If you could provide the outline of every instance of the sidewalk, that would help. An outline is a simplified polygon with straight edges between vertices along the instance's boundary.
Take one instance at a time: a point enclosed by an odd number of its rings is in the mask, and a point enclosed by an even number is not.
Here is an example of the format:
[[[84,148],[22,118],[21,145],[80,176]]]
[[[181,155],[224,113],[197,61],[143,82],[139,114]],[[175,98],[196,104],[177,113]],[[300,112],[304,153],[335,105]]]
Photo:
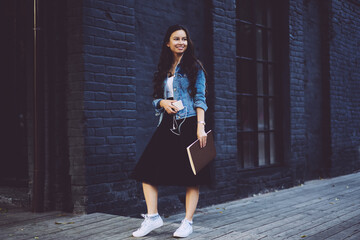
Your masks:
[[[194,233],[186,239],[220,239],[265,240],[285,239],[328,240],[360,240],[360,173],[356,173],[331,179],[310,181],[301,186],[217,205],[199,209],[194,218]],[[0,209],[0,239],[80,239],[134,239],[130,234],[140,226],[142,219],[132,218],[100,213],[77,216],[55,212],[36,214],[15,209]],[[185,215],[179,214],[164,219],[164,226],[152,232],[146,237],[139,239],[172,239],[172,235]]]

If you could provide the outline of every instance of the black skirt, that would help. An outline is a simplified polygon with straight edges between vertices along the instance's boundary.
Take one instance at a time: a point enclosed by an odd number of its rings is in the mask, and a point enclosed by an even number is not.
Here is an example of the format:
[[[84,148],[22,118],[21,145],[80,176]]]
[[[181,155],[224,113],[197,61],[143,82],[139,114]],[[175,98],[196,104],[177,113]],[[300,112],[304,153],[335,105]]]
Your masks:
[[[181,126],[179,136],[175,134],[170,130],[173,126],[173,116],[168,114],[165,111],[161,124],[156,130],[147,146],[146,147],[130,177],[135,180],[157,186],[159,185],[174,186],[188,186],[211,185],[210,165],[201,170],[197,175],[193,174],[189,161],[186,148],[190,144],[197,139],[197,120],[196,116],[187,118]],[[183,120],[176,120],[179,125]]]

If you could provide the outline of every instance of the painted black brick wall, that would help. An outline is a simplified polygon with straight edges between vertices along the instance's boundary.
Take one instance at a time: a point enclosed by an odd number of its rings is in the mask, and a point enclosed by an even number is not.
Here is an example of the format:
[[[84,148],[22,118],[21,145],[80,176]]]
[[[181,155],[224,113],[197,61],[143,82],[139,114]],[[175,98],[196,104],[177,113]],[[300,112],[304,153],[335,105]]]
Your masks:
[[[237,194],[238,188],[236,171],[237,167],[237,143],[236,124],[237,126],[236,111],[236,61],[235,57],[236,50],[235,19],[235,6],[233,1],[213,1],[213,35],[214,83],[214,126],[215,138],[217,149],[217,156],[214,163],[215,169],[216,190],[218,194],[209,195],[212,201],[221,202],[233,199]]]
[[[289,70],[290,74],[289,78],[290,84],[290,134],[291,147],[290,149],[291,155],[289,160],[291,168],[293,172],[293,177],[295,181],[303,181],[304,177],[304,168],[306,145],[306,140],[305,136],[306,132],[305,115],[304,87],[305,83],[305,68],[304,64],[305,60],[304,37],[304,6],[302,0],[292,0],[289,4]]]
[[[329,57],[330,73],[330,92],[331,134],[331,143],[332,153],[331,157],[332,169],[331,173],[333,176],[351,172],[360,168],[360,72],[360,65],[359,61],[360,57],[360,45],[359,41],[360,37],[360,18],[359,20],[360,11],[359,2],[347,0],[341,1],[337,0],[333,0],[331,6],[330,24],[331,24]]]
[[[83,4],[83,38],[84,86],[85,164],[86,168],[87,200],[87,212],[102,212],[121,213],[126,211],[127,206],[131,204],[133,200],[131,197],[136,190],[135,185],[127,180],[128,173],[132,167],[135,157],[136,138],[135,134],[136,130],[136,94],[135,71],[135,5],[134,1],[98,1],[85,0]]]
[[[322,164],[323,154],[322,150],[324,146],[322,140],[323,133],[322,124],[323,117],[322,104],[323,97],[322,76],[322,70],[323,72],[321,53],[322,55],[322,49],[321,45],[322,41],[321,34],[323,31],[321,24],[321,19],[322,15],[321,6],[319,1],[305,1],[304,4],[304,61],[305,72],[304,79],[304,100],[305,114],[304,118],[306,126],[306,131],[305,136],[306,142],[305,163],[305,179],[310,179],[324,177],[323,167]]]
[[[68,141],[69,163],[70,167],[69,174],[71,177],[71,199],[73,207],[73,211],[81,213],[86,212],[87,197],[86,196],[85,163],[84,158],[84,132],[85,130],[83,114],[84,94],[84,74],[83,70],[82,29],[82,15],[83,11],[81,2],[68,0],[67,5],[67,60],[66,69],[68,85],[66,100],[67,98],[67,131]]]

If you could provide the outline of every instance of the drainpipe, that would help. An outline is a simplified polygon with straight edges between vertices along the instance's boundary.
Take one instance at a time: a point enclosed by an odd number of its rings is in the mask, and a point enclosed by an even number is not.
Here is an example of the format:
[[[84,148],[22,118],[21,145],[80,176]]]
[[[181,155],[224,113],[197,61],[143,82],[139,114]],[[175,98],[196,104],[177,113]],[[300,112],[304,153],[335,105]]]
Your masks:
[[[33,0],[33,17],[34,57],[33,62],[34,60],[33,91],[33,135],[34,133],[33,140],[34,140],[33,145],[34,170],[33,175],[33,186],[32,207],[32,211],[37,212],[42,212],[44,209],[44,168],[41,153],[40,155],[39,133],[38,124],[39,120],[38,115],[38,107],[39,103],[38,99],[39,93],[38,94],[39,76],[39,31],[40,29],[38,25],[39,17],[39,0]]]

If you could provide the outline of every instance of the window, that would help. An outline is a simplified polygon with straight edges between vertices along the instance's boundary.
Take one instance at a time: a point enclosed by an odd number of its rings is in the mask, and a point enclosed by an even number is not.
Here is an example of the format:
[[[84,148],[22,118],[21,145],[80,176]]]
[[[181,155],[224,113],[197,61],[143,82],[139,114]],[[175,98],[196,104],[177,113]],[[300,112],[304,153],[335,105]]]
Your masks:
[[[275,76],[275,70],[276,62],[274,56],[274,16],[272,6],[268,0],[237,0],[236,5],[236,39],[237,95],[237,115],[238,123],[237,127],[238,145],[238,156],[242,169],[252,168],[273,165],[279,162],[277,155],[279,129],[277,127],[277,106],[278,102],[277,83]]]

